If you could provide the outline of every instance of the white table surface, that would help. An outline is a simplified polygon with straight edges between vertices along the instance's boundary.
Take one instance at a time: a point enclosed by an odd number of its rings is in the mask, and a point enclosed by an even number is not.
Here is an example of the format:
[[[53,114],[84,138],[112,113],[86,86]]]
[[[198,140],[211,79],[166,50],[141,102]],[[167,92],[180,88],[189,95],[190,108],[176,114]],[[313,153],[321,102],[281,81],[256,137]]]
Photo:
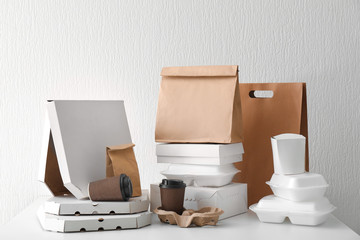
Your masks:
[[[42,198],[37,200],[8,223],[0,228],[0,239],[34,239],[38,240],[45,239],[76,239],[78,240],[85,239],[89,240],[94,239],[98,240],[115,239],[127,239],[131,240],[140,239],[154,239],[158,240],[163,239],[169,240],[184,239],[228,239],[242,239],[246,240],[257,239],[274,239],[278,240],[285,239],[299,240],[324,239],[344,240],[349,239],[360,239],[358,235],[335,217],[331,216],[326,223],[316,227],[292,225],[289,221],[280,224],[260,223],[255,214],[250,211],[240,215],[220,221],[217,226],[194,227],[188,228],[180,228],[174,225],[160,223],[156,215],[153,215],[152,221],[152,225],[139,229],[110,231],[92,232],[70,233],[60,233],[45,231],[41,228],[36,216],[36,212],[40,204],[46,199]]]

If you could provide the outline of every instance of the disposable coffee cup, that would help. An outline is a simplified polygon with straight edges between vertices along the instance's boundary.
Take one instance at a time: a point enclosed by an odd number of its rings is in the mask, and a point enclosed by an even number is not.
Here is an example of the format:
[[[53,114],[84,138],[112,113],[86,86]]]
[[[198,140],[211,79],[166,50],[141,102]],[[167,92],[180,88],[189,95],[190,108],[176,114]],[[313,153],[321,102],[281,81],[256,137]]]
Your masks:
[[[305,145],[306,139],[304,136],[297,134],[292,134],[286,133],[288,134],[282,134],[275,136],[271,137],[271,140],[273,155],[274,170],[275,174],[300,174],[305,172]]]
[[[133,191],[131,179],[125,174],[120,174],[122,175],[103,179],[98,181],[92,182],[88,185],[89,198],[93,201],[128,201],[132,196],[132,191]]]
[[[163,179],[159,186],[160,187],[161,201],[161,208],[166,211],[173,211],[180,215],[181,215],[184,209],[183,205],[184,201],[184,197],[186,185],[182,180],[170,179]]]

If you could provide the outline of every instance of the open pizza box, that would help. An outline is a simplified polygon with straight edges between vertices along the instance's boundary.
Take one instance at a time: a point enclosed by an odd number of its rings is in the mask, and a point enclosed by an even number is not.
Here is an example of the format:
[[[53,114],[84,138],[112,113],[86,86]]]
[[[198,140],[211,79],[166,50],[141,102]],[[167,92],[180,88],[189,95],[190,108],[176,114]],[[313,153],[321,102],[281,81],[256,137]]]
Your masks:
[[[88,183],[106,178],[105,164],[106,150],[106,146],[110,146],[124,144],[131,144],[132,142],[127,120],[123,101],[114,100],[108,101],[103,100],[99,101],[85,100],[52,100],[47,103],[47,114],[44,133],[42,154],[40,163],[39,176],[39,180],[45,183],[54,196],[62,196],[66,194],[71,194],[78,199],[88,199]]]

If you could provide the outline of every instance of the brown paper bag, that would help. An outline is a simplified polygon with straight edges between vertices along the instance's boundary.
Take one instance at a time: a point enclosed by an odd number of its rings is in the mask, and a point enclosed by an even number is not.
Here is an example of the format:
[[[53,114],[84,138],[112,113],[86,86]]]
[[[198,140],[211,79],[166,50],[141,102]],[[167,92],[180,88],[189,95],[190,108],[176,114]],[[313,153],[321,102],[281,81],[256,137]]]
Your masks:
[[[138,167],[133,149],[134,144],[123,144],[116,146],[111,146],[106,148],[106,177],[110,177],[117,176],[121,175],[123,173],[129,176],[131,180],[133,187],[133,197],[141,196],[141,189],[140,178],[139,174]]]
[[[243,137],[241,125],[241,106],[239,94],[238,83],[237,66],[193,66],[191,67],[167,67],[163,68],[161,73],[162,79],[159,95],[156,123],[155,138],[156,142],[181,142],[198,143],[202,142],[215,143],[229,143],[242,142]]]
[[[307,138],[306,145],[306,170],[308,171],[309,162],[308,157],[308,141],[307,118],[306,91],[306,83],[301,83],[240,83],[240,90],[242,109],[244,136],[244,150],[243,161],[235,165],[241,170],[241,174],[237,174],[234,179],[235,182],[241,182],[248,183],[248,204],[250,205],[257,202],[266,195],[272,194],[270,187],[266,185],[265,181],[269,181],[274,172],[271,142],[270,137],[283,133],[294,133],[303,135]],[[254,98],[254,90],[269,90],[273,91],[273,98]]]

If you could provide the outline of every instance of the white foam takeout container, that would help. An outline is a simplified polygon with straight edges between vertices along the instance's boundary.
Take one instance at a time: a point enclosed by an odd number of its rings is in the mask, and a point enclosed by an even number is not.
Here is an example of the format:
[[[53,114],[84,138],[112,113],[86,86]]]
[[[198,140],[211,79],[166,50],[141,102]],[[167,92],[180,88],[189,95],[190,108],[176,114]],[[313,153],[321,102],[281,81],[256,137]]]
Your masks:
[[[327,182],[321,174],[311,173],[307,172],[302,174],[289,175],[285,175],[273,174],[270,181],[266,182],[271,188],[274,194],[275,195],[282,198],[293,201],[309,201],[318,199],[324,196],[326,190],[328,186]]]
[[[336,208],[329,202],[327,198],[323,197],[317,200],[313,201],[301,202],[297,202],[291,201],[277,197],[273,195],[263,197],[257,204],[250,205],[250,210],[256,213],[258,217],[261,222],[278,223],[282,223],[287,216],[289,218],[292,224],[303,225],[308,225],[313,226],[321,224],[325,222],[332,211],[333,212]]]
[[[240,171],[232,164],[220,165],[201,165],[179,164],[171,164],[167,170],[161,172],[162,175],[169,179],[179,179],[185,182],[187,186],[195,186],[214,187],[218,187],[230,184],[235,174]]]

